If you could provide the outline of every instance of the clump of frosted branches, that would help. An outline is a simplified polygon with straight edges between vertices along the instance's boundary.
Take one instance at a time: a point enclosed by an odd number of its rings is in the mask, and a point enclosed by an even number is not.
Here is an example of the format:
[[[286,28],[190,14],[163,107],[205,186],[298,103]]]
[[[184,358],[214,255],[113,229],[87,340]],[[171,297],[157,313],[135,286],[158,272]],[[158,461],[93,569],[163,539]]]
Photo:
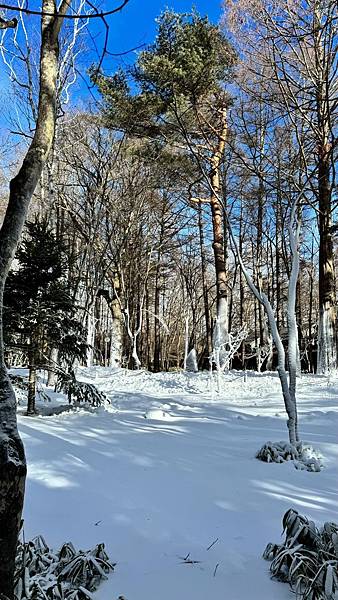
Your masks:
[[[217,318],[215,324],[213,344],[213,350],[209,360],[210,362],[211,372],[214,364],[217,374],[218,388],[218,392],[220,392],[221,377],[222,373],[229,371],[232,360],[247,336],[247,330],[245,325],[235,333],[227,333],[223,335],[219,318]]]

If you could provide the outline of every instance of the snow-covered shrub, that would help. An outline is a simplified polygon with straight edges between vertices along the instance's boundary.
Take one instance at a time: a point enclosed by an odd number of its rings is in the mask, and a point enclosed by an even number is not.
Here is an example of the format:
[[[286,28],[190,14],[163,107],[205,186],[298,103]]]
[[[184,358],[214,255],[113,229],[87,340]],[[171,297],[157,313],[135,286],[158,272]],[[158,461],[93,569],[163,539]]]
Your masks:
[[[319,530],[314,523],[303,516],[299,515],[297,511],[291,509],[283,516],[283,531],[285,531],[285,541],[280,545],[269,543],[264,552],[263,557],[267,560],[272,560],[270,570],[273,578],[289,583],[296,595],[297,600],[336,600],[338,596],[338,524],[328,522]]]
[[[195,348],[193,348],[189,353],[187,356],[186,361],[186,371],[191,372],[198,372],[198,364],[196,352]]]
[[[67,372],[58,369],[57,374],[57,383],[56,387],[57,391],[61,391],[66,394],[70,404],[74,398],[79,403],[89,404],[93,406],[99,406],[106,403],[110,403],[110,401],[104,393],[98,390],[96,386],[90,383],[79,381],[77,380],[73,371]]]
[[[39,536],[27,543],[19,543],[16,561],[15,596],[16,600],[92,600],[92,594],[98,587],[101,581],[107,578],[108,573],[114,569],[115,564],[110,563],[103,544],[99,544],[91,551],[76,551],[71,543],[65,543],[57,553],[50,550],[43,538]]]
[[[214,363],[217,372],[229,371],[232,359],[233,359],[236,353],[247,336],[247,330],[245,325],[240,330],[235,333],[223,332],[219,318],[217,316],[213,336],[213,350],[209,360],[211,367]]]
[[[299,442],[294,445],[284,441],[276,442],[267,441],[256,454],[256,458],[265,462],[271,463],[270,462],[281,463],[292,460],[296,469],[318,472],[322,469],[321,454],[310,445]]]

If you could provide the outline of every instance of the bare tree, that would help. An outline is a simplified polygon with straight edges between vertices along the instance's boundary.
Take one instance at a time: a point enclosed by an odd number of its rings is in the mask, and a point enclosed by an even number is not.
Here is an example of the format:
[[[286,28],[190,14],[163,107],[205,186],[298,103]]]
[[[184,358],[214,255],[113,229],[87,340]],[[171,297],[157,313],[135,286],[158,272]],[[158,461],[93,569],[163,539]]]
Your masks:
[[[278,0],[272,5],[264,0],[246,0],[240,3],[230,0],[226,2],[228,23],[237,34],[248,60],[248,65],[252,73],[259,77],[264,90],[265,100],[276,107],[287,120],[296,138],[303,137],[303,168],[309,179],[313,196],[311,204],[316,211],[318,219],[319,240],[319,306],[317,371],[322,374],[337,369],[337,340],[336,303],[332,216],[335,206],[333,192],[335,184],[335,159],[337,148],[336,130],[338,115],[337,88],[338,84],[337,3],[333,0],[310,0],[287,3]]]
[[[255,284],[252,277],[243,262],[233,230],[230,224],[229,225],[232,242],[242,271],[249,287],[252,292],[265,309],[267,315],[272,336],[277,349],[278,357],[278,372],[281,384],[285,407],[288,417],[288,427],[290,443],[294,445],[299,441],[296,395],[297,357],[298,339],[295,311],[296,301],[296,289],[299,270],[299,240],[301,223],[298,209],[299,195],[292,205],[290,218],[289,233],[292,257],[292,265],[288,288],[288,303],[287,310],[288,332],[288,354],[289,376],[287,375],[286,364],[285,351],[277,325],[276,318],[271,304],[266,294],[260,290]]]

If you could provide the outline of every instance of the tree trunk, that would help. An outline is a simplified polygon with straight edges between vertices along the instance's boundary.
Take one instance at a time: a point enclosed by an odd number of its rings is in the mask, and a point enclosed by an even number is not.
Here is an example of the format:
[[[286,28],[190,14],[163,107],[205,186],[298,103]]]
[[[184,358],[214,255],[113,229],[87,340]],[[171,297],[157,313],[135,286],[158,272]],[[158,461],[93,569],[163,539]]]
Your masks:
[[[325,8],[325,3],[315,2],[313,6],[313,23],[314,49],[316,60],[316,78],[315,82],[317,150],[318,180],[318,221],[320,242],[319,247],[319,309],[317,374],[327,374],[337,369],[337,341],[336,318],[335,274],[332,233],[332,192],[331,179],[334,186],[335,170],[332,164],[334,160],[331,143],[332,131],[332,121],[335,109],[332,102],[332,96],[335,85],[335,80],[332,75],[332,70],[336,73],[335,60],[331,45],[336,43],[330,36],[330,29],[322,28],[323,20],[327,23],[332,17],[336,18],[336,6]]]
[[[280,316],[281,312],[281,295],[282,291],[281,280],[281,273],[280,246],[279,239],[280,241],[281,223],[281,207],[280,198],[278,192],[276,203],[276,223],[275,227],[276,249],[276,265],[275,263],[276,271],[276,315],[277,327],[279,331],[281,327],[281,320]]]
[[[244,288],[243,273],[240,267],[239,274],[239,293],[240,303],[239,307],[240,313],[240,328],[242,329],[244,325],[244,307],[245,295]],[[239,229],[239,251],[241,256],[243,256],[243,239],[244,235],[243,230],[243,207],[241,202],[240,214]],[[242,369],[246,369],[245,351],[245,339],[241,343],[240,352]]]
[[[204,352],[202,358],[202,367],[204,364],[204,360],[209,358],[211,351],[211,344],[212,346],[211,335],[210,313],[209,304],[209,296],[207,284],[207,264],[205,252],[204,237],[202,214],[202,210],[201,203],[199,203],[198,208],[198,217],[199,239],[200,250],[202,283],[203,291],[204,312],[206,332],[206,340]]]
[[[86,325],[87,329],[87,341],[88,349],[87,347],[86,366],[89,368],[93,366],[94,358],[95,333],[95,307],[96,297],[91,302],[91,303],[87,311]]]
[[[56,382],[56,374],[54,370],[48,370],[48,374],[47,385],[49,387],[54,387]],[[50,363],[51,361],[53,367],[57,366],[58,356],[58,349],[56,348],[52,348],[50,352]]]
[[[29,358],[29,367],[28,390],[28,396],[27,411],[27,415],[35,415],[36,413],[35,401],[36,397],[36,372],[35,349],[34,342],[28,354]]]
[[[153,368],[154,372],[159,372],[161,369],[160,363],[161,359],[161,346],[160,325],[158,317],[160,310],[160,268],[161,252],[159,248],[157,255],[157,259],[155,281],[155,287],[154,294],[155,292],[154,303],[154,345]]]
[[[298,424],[298,420],[296,404],[296,385],[299,357],[299,344],[297,323],[296,314],[296,306],[297,286],[299,274],[299,245],[300,223],[300,216],[298,217],[295,235],[292,230],[293,224],[293,210],[289,230],[290,243],[292,252],[292,265],[289,282],[288,291],[287,324],[288,322],[288,355],[289,377],[289,390],[292,404],[294,408],[294,432],[296,441],[299,441]]]
[[[45,14],[42,18],[42,35],[40,59],[40,85],[38,115],[35,134],[18,173],[10,182],[10,196],[0,235],[0,594],[5,594],[10,600],[14,600],[14,569],[17,543],[20,527],[23,504],[26,472],[25,456],[22,442],[17,429],[15,396],[6,373],[4,358],[3,329],[3,294],[5,281],[13,259],[26,217],[30,201],[41,175],[43,167],[48,157],[54,136],[55,118],[56,79],[57,75],[59,50],[58,37],[63,17],[56,18]],[[44,13],[56,13],[55,0],[43,0],[42,7]],[[68,3],[62,3],[58,14],[64,14],[68,7]]]
[[[318,173],[319,217],[319,233],[320,237],[319,254],[319,316],[318,341],[317,374],[326,374],[333,370],[337,369],[337,342],[336,323],[334,262],[333,245],[331,226],[331,209],[330,168],[328,148],[324,148],[320,158]]]
[[[225,108],[222,111],[222,129],[218,141],[217,147],[212,158],[211,181],[211,186],[212,190],[210,202],[212,216],[213,234],[213,247],[215,263],[217,300],[217,316],[221,343],[225,343],[228,330],[228,298],[227,275],[225,257],[223,209],[220,199],[221,187],[220,170],[223,157],[227,132],[227,112]]]
[[[315,371],[314,367],[313,352],[313,345],[312,341],[313,331],[312,323],[313,313],[313,300],[314,278],[314,241],[312,237],[311,258],[311,264],[309,276],[309,287],[310,285],[309,294],[309,304],[308,327],[308,356],[309,372],[314,373]]]
[[[17,542],[21,524],[21,518],[24,496],[26,472],[26,465],[23,445],[17,430],[16,415],[16,399],[3,363],[0,367],[0,398],[1,430],[0,455],[0,591],[11,600],[14,598],[13,581]]]

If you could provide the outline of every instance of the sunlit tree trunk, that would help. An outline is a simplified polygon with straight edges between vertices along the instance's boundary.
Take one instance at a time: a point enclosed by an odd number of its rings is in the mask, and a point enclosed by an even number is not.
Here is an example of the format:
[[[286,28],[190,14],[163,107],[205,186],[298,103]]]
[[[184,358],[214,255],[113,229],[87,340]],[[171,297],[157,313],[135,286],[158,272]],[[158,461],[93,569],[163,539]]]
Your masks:
[[[228,297],[227,274],[225,259],[224,228],[223,215],[223,207],[220,201],[221,191],[221,175],[220,171],[223,158],[227,133],[227,112],[224,107],[222,110],[222,117],[221,130],[218,139],[218,143],[211,161],[211,190],[210,204],[212,217],[213,233],[213,246],[216,276],[217,306],[217,316],[219,329],[220,343],[225,343],[228,330]]]

